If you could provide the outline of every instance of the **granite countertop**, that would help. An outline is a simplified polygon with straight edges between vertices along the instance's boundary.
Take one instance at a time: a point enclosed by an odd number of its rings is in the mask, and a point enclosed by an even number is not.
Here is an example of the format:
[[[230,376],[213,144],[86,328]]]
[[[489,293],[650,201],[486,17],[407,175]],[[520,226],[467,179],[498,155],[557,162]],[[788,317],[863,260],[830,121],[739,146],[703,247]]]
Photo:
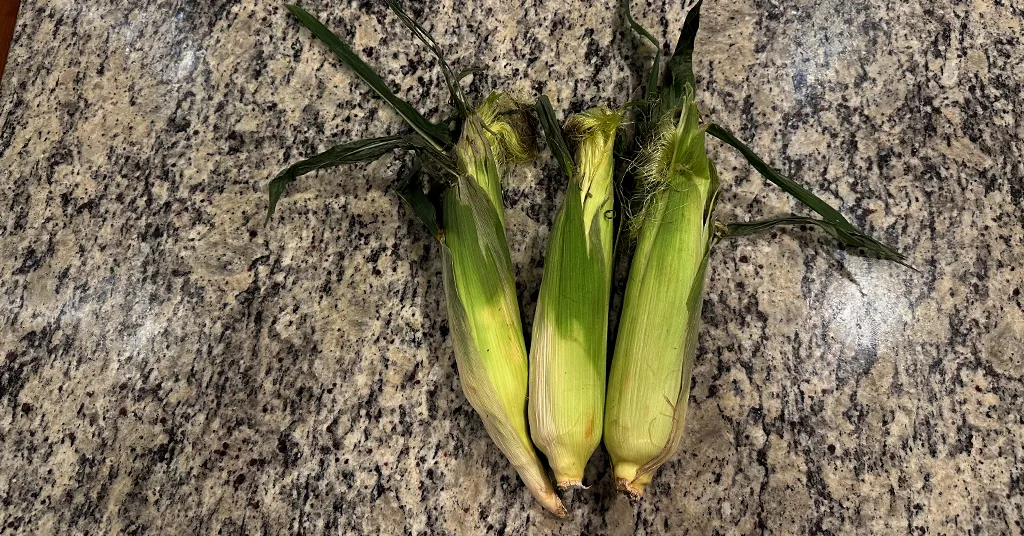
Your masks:
[[[1014,2],[930,0],[790,3],[708,0],[695,56],[702,110],[906,255],[919,272],[841,252],[821,233],[795,230],[723,243],[713,251],[686,438],[637,507],[613,492],[606,453],[598,452],[564,522],[543,513],[487,436],[459,388],[444,314],[438,250],[387,186],[401,167],[398,158],[332,171],[294,184],[270,227],[263,228],[267,181],[285,164],[344,140],[403,131],[400,121],[286,14],[277,1],[23,1],[8,69],[0,90],[0,362],[0,534],[1020,534],[1024,504],[1024,143],[1024,12]],[[526,97],[547,93],[561,110],[627,101],[649,54],[624,27],[614,2],[554,1],[433,0],[413,8],[458,66],[488,65],[468,86],[471,96],[501,87]],[[347,38],[409,99],[432,114],[444,113],[446,97],[435,63],[378,3],[308,0],[304,5]],[[527,329],[532,320],[547,233],[564,181],[548,154],[507,181],[508,223]],[[710,144],[725,186],[720,219],[732,221],[801,210],[720,144]],[[684,12],[681,1],[637,0],[636,14],[662,37],[679,30]]]

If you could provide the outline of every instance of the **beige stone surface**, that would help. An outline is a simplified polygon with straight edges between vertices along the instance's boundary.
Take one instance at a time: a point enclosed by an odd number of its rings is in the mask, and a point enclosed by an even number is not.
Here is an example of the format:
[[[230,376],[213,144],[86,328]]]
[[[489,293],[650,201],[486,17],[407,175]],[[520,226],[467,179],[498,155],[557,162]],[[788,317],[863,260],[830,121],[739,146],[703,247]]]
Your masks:
[[[324,172],[292,185],[272,225],[263,228],[267,182],[285,164],[345,140],[404,131],[402,123],[274,2],[261,0],[133,1],[24,0],[8,68],[0,88],[0,420],[0,534],[1020,534],[1024,501],[1024,238],[1024,55],[1021,5],[1000,0],[950,0],[775,2],[707,0],[695,60],[701,110],[843,211],[854,223],[898,247],[919,272],[841,252],[820,232],[792,230],[723,243],[713,252],[686,436],[677,458],[661,469],[642,503],[634,506],[614,493],[606,454],[598,451],[564,522],[545,516],[493,445],[461,392],[447,335],[437,249],[388,187],[402,167],[398,158]],[[543,93],[569,111],[631,100],[651,51],[628,32],[616,2],[432,0],[410,3],[457,67],[488,66],[466,88],[476,98],[498,87],[528,98]],[[304,4],[346,38],[410,101],[432,117],[448,112],[437,65],[378,3],[312,0]],[[507,180],[508,228],[527,329],[539,286],[545,242],[565,182],[548,153]],[[755,174],[729,149],[711,142],[724,189],[719,219],[733,221],[806,210]],[[680,1],[634,0],[635,14],[659,36],[674,41],[686,10]]]

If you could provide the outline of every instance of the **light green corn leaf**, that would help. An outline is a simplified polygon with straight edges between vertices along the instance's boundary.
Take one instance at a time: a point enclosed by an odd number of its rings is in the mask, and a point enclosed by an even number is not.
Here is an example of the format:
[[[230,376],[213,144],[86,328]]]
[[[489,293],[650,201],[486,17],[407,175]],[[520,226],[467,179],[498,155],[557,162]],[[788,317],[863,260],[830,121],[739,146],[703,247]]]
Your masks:
[[[612,264],[610,242],[611,234],[600,227],[605,224],[612,224],[602,209],[596,212],[586,210],[586,205],[592,204],[596,207],[604,207],[611,198],[606,196],[602,199],[592,198],[583,203],[583,195],[578,181],[571,181],[568,186],[562,212],[556,219],[545,264],[544,279],[551,278],[553,291],[545,294],[548,311],[560,310],[555,319],[563,333],[578,332],[588,333],[603,332],[602,341],[607,335],[607,314],[604,319],[594,319],[595,312],[608,308]],[[590,319],[590,326],[574,329],[569,325],[580,321],[580,319]],[[566,305],[571,311],[564,311],[560,304]]]
[[[489,432],[497,431],[495,439],[504,452],[510,443],[509,438],[519,436],[518,432],[501,429],[502,424],[509,425],[510,417],[515,417],[515,403],[494,384],[495,380],[510,376],[507,380],[511,384],[522,383],[525,387],[525,350],[520,351],[513,336],[509,341],[513,354],[512,358],[520,357],[523,362],[521,378],[516,378],[517,374],[502,375],[494,373],[492,363],[510,357],[506,355],[491,355],[501,353],[485,344],[481,347],[481,333],[471,317],[485,311],[497,309],[495,305],[501,298],[481,300],[478,294],[466,289],[466,281],[458,280],[471,278],[465,271],[470,267],[446,245],[442,245],[443,276],[450,332],[461,383],[469,401],[481,415]],[[485,279],[494,279],[499,277],[482,266],[481,271],[490,273],[476,274]],[[491,328],[496,330],[514,329],[514,325],[495,323]]]
[[[599,306],[604,301],[600,297],[604,286],[610,285],[610,275],[611,265],[609,255],[610,248],[603,242],[600,226],[606,215],[600,214],[588,219],[582,198],[582,194],[578,182],[570,182],[566,192],[565,202],[561,216],[557,217],[553,229],[557,229],[558,235],[551,235],[552,250],[547,257],[552,263],[551,267],[545,260],[545,277],[554,276],[556,291],[548,294],[549,300],[581,306],[591,298],[599,298],[596,302],[585,307]],[[573,322],[592,315],[588,313],[581,314],[571,313],[559,315],[559,322]],[[587,202],[603,207],[608,199],[600,200],[594,199]]]
[[[479,289],[480,299],[493,300],[501,298],[508,300],[517,308],[514,274],[502,219],[489,194],[471,178],[462,176],[445,194],[444,215],[446,240],[464,239],[464,248],[455,253],[467,256],[466,266],[493,266],[495,271],[494,280],[487,279]],[[510,317],[519,324],[519,315],[517,310],[514,315],[510,313]],[[450,249],[456,248],[455,244],[450,244]]]
[[[596,330],[607,332],[607,327],[604,322],[595,325],[575,327],[581,320],[594,317],[595,308],[606,307],[601,296],[605,294],[604,286],[610,285],[610,262],[606,259],[608,250],[602,242],[598,221],[586,221],[578,182],[570,182],[566,192],[564,204],[553,225],[544,266],[544,274],[539,300],[549,323],[553,322],[560,333],[592,333]],[[577,341],[584,345],[591,341]]]
[[[607,224],[610,230],[613,222],[610,214],[605,213],[614,209],[615,175],[614,149],[622,119],[622,112],[612,110],[605,106],[599,106],[573,115],[567,120],[564,128],[565,136],[569,138],[574,146],[576,166],[570,180],[578,183],[583,199],[583,212],[585,221]],[[585,228],[586,235],[590,236],[589,226]]]
[[[607,210],[612,199],[612,188],[610,184],[594,185],[593,191],[604,189],[608,192],[591,195],[583,191],[584,181],[611,181],[612,177],[582,177],[586,168],[588,176],[602,174],[604,170],[596,169],[595,163],[585,164],[584,159],[596,160],[610,155],[582,154],[578,151],[577,156],[580,163],[570,178],[563,205],[553,225],[545,265],[541,296],[562,333],[571,333],[580,331],[584,333],[607,332],[606,319],[593,319],[595,312],[608,307],[608,294],[610,290],[612,261],[610,253],[611,221]],[[581,319],[591,319],[591,326],[579,329],[570,326]],[[560,128],[555,137],[563,140]],[[618,123],[613,127],[608,127],[613,135]],[[550,102],[543,105],[550,110]],[[602,126],[595,126],[593,130],[600,130]],[[549,284],[552,290],[545,293]]]
[[[508,399],[509,391],[521,390],[525,397],[527,364],[510,257],[503,229],[486,192],[469,177],[463,177],[444,194],[445,251],[451,257],[452,269],[448,294],[449,307],[465,308],[468,335],[478,353],[455,353],[461,367],[483,367],[496,378],[509,382],[509,389],[503,390],[502,404],[511,407],[516,405],[515,395]],[[460,316],[458,309],[451,313],[454,341]],[[495,369],[509,369],[507,373],[497,373]]]
[[[504,227],[504,208],[502,200],[501,183],[501,173],[492,151],[491,142],[487,136],[485,128],[479,116],[473,114],[464,122],[462,134],[455,146],[456,159],[460,168],[460,177],[454,185],[459,186],[468,179],[485,193],[491,208],[497,215],[500,225]]]
[[[353,163],[373,161],[396,149],[419,149],[423,147],[423,142],[414,136],[388,136],[362,140],[341,144],[310,158],[294,164],[283,171],[270,183],[269,190],[270,198],[267,217],[264,224],[269,223],[276,209],[277,204],[289,184],[301,176],[316,171]]]
[[[830,233],[847,246],[866,249],[873,252],[884,259],[903,263],[905,256],[854,227],[845,217],[827,203],[788,177],[780,173],[767,164],[748,147],[725,128],[713,123],[706,128],[708,133],[738,150],[752,166],[764,177],[823,217],[826,223],[816,224],[827,231],[830,227],[834,232]]]
[[[286,5],[287,9],[308,29],[334,53],[343,63],[349,67],[380,96],[389,103],[410,126],[438,151],[442,151],[452,143],[452,134],[445,125],[435,124],[424,117],[407,102],[396,95],[376,72],[369,66],[342,40],[327,28],[315,17],[297,5]]]

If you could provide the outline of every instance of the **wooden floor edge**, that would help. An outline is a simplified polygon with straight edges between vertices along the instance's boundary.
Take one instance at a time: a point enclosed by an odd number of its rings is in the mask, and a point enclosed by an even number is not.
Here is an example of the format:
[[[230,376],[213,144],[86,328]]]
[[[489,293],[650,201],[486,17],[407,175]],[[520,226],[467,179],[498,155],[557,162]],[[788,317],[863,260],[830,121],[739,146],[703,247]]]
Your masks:
[[[13,36],[19,8],[19,0],[0,0],[0,79],[2,79],[5,69]]]

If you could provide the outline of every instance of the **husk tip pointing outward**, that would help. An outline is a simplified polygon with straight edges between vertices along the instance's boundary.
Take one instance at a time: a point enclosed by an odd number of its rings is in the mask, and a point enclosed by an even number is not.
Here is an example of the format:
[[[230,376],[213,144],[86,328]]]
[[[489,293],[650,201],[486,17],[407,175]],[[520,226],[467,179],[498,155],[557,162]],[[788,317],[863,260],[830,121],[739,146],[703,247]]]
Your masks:
[[[544,508],[545,510],[559,518],[565,518],[567,515],[567,510],[561,500],[557,493],[552,492],[550,495],[538,496],[535,493],[534,495]]]

